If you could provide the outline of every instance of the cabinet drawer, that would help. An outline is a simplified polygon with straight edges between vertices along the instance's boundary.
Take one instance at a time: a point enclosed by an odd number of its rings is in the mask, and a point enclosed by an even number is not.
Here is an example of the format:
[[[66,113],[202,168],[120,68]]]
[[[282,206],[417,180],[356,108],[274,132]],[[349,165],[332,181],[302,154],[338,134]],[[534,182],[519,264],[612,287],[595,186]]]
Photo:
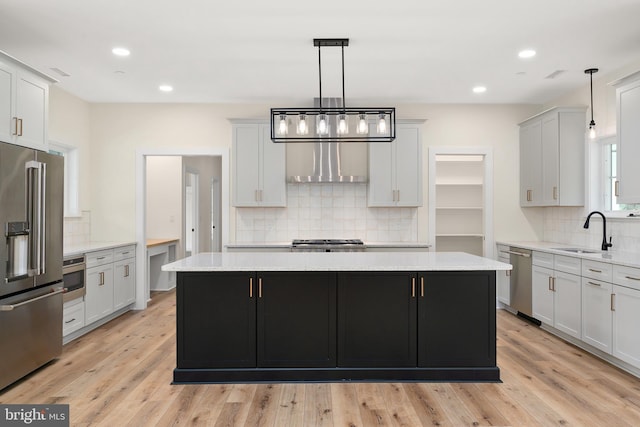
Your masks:
[[[113,248],[108,250],[99,251],[87,253],[85,254],[86,258],[86,269],[93,267],[106,264],[113,262],[114,254]]]
[[[581,275],[581,259],[567,256],[555,255],[554,258],[554,268],[555,270],[577,275]]]
[[[640,269],[637,268],[621,266],[617,265],[613,265],[613,281],[615,284],[627,287],[638,290],[640,290]]]
[[[582,276],[590,278],[604,281],[608,282],[612,282],[612,264],[606,263],[584,259],[582,261]]]
[[[128,246],[120,247],[114,249],[114,255],[113,260],[116,261],[135,257],[135,252],[136,246],[134,245],[130,245]]]
[[[79,303],[74,304],[69,306],[65,306],[63,310],[63,337],[83,327],[85,323],[85,309],[84,302],[80,299]]]
[[[549,253],[536,251],[533,251],[532,256],[532,264],[543,267],[553,269],[554,267],[554,255]]]

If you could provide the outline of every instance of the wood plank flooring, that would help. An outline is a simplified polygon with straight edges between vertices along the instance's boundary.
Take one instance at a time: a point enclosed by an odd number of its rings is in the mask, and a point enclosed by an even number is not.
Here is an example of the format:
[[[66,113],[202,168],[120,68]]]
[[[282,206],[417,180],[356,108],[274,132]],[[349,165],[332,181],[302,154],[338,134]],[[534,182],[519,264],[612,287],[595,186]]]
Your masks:
[[[175,364],[175,292],[154,294],[150,307],[142,312],[131,312],[65,346],[61,357],[0,393],[0,403],[69,403],[72,426],[172,426],[176,425],[217,426],[466,426],[640,426],[640,380],[504,311],[498,312],[498,361],[503,383],[481,384],[453,383],[357,383],[299,384],[170,385]]]

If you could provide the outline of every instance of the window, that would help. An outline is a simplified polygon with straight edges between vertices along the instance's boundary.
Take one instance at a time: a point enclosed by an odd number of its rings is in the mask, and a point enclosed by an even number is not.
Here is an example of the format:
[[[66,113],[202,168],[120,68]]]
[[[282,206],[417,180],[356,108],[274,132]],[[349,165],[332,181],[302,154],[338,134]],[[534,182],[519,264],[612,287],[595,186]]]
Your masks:
[[[602,175],[604,178],[603,188],[604,192],[604,204],[603,209],[606,211],[634,211],[640,209],[640,204],[618,204],[616,195],[615,194],[615,189],[617,178],[617,147],[615,142],[615,138],[607,138],[603,143],[602,149],[603,157],[603,164],[604,170]]]
[[[79,205],[78,174],[79,165],[78,158],[78,148],[55,141],[49,141],[49,153],[59,155],[64,157],[64,217],[80,216]]]

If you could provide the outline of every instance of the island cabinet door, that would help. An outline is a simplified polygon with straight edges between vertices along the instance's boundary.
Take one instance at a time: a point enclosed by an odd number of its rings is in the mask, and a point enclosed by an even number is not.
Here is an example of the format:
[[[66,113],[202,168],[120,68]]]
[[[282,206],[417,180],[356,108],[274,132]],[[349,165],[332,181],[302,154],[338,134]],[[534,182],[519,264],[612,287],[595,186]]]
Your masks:
[[[496,304],[495,271],[481,271],[455,272],[429,272],[419,274],[418,323],[418,367],[496,367]]]
[[[416,274],[407,272],[340,272],[338,276],[338,367],[415,367],[417,360],[416,342],[417,338],[416,328],[417,322]]]
[[[254,272],[224,273],[190,273],[178,273],[177,298],[177,368],[215,368],[238,367],[256,367],[256,278]]]
[[[258,367],[336,367],[336,282],[335,273],[323,272],[264,272],[257,275],[257,361]]]

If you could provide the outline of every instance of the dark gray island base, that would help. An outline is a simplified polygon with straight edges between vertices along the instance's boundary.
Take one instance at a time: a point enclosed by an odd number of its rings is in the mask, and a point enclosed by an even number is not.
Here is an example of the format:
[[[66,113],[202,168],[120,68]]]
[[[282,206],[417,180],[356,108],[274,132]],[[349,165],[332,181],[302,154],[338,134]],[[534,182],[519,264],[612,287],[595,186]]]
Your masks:
[[[496,364],[496,345],[495,270],[470,271],[244,271],[224,272],[198,271],[178,272],[177,291],[177,366],[174,372],[174,383],[222,383],[375,381],[500,382],[500,371]]]

